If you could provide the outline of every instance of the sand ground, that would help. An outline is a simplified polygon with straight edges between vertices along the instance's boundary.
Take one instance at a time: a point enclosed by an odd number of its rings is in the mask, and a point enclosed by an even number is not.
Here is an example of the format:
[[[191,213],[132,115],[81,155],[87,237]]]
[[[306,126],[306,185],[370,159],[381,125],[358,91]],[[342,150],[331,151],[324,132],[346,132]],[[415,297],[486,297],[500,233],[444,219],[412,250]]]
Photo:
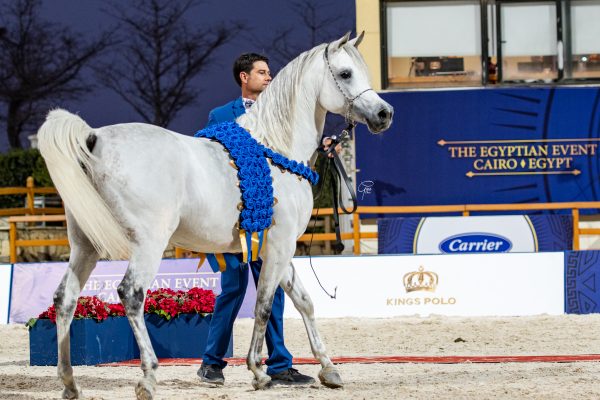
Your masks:
[[[156,397],[162,399],[480,399],[600,399],[600,362],[577,362],[573,363],[514,363],[492,364],[344,364],[337,366],[345,383],[344,389],[332,390],[317,384],[306,387],[288,387],[276,386],[268,390],[254,391],[250,384],[252,376],[245,366],[228,367],[224,370],[226,382],[220,389],[202,385],[196,375],[198,366],[162,366],[157,371],[158,383]],[[385,319],[321,319],[318,323],[330,356],[475,355],[559,355],[600,353],[600,315],[491,318],[408,317]],[[0,399],[59,399],[63,388],[57,377],[55,367],[31,367],[28,363],[28,333],[24,326],[4,325],[0,327]],[[133,387],[142,374],[138,367],[74,367],[76,377],[87,399],[135,399]],[[295,357],[311,357],[310,349],[301,320],[285,320],[286,344]],[[244,357],[249,343],[253,320],[237,320],[234,335],[234,357]],[[320,367],[316,365],[300,365],[300,371],[316,377]]]

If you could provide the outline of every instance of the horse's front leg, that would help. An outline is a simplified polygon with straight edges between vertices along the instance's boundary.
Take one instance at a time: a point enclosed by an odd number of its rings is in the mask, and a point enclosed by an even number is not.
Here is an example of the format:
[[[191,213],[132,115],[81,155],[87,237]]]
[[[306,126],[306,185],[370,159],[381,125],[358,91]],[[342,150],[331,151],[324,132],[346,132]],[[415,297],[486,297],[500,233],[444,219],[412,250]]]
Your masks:
[[[314,314],[314,307],[309,295],[303,286],[291,262],[288,268],[285,269],[283,278],[280,283],[286,293],[292,300],[296,308],[300,313],[304,321],[311,347],[314,357],[322,364],[322,369],[319,373],[319,377],[322,384],[331,388],[339,388],[343,386],[342,380],[338,372],[327,355],[325,346],[317,329]]]
[[[270,235],[268,248],[266,249],[257,289],[255,312],[255,320],[251,343],[247,359],[247,367],[253,372],[254,376],[252,383],[253,387],[257,390],[266,388],[270,386],[271,378],[262,370],[261,363],[261,353],[268,321],[271,314],[272,306],[275,292],[284,273],[284,270],[289,263],[294,253],[295,240],[276,240]],[[277,245],[272,245],[272,243],[277,243]]]

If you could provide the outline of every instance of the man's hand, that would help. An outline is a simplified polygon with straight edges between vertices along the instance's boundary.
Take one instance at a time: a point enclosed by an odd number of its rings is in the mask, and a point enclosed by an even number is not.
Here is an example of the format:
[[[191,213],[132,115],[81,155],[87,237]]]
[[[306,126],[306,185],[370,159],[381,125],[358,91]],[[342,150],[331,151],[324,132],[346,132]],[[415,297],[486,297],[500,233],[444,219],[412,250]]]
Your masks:
[[[332,139],[328,137],[324,137],[322,141],[322,143],[324,151],[328,151],[332,143]],[[338,143],[335,148],[336,154],[340,154],[342,150],[342,146],[341,143]],[[331,158],[335,157],[333,153],[328,153],[328,157]]]

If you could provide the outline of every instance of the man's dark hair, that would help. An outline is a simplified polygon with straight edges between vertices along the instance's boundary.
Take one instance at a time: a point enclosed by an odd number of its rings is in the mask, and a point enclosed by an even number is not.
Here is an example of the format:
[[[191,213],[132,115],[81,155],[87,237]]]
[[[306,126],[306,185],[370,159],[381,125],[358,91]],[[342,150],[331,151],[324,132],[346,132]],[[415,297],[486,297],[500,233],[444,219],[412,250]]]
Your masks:
[[[265,56],[255,53],[244,53],[238,57],[234,63],[233,67],[233,71],[234,77],[238,85],[241,87],[241,80],[239,75],[242,72],[250,73],[253,67],[254,62],[259,61],[263,61],[268,64],[269,59]]]

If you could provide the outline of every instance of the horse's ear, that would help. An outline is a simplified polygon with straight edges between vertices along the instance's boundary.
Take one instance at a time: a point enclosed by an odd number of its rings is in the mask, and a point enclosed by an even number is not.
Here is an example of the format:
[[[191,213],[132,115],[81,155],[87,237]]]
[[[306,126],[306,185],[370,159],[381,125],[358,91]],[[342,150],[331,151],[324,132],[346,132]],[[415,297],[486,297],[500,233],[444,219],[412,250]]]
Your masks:
[[[340,49],[342,47],[348,42],[351,32],[352,31],[348,31],[344,36],[337,40],[331,43],[331,49],[335,51],[336,50]]]
[[[363,30],[358,36],[348,42],[350,44],[354,46],[354,47],[358,47],[358,46],[362,41],[364,37],[365,31]]]

